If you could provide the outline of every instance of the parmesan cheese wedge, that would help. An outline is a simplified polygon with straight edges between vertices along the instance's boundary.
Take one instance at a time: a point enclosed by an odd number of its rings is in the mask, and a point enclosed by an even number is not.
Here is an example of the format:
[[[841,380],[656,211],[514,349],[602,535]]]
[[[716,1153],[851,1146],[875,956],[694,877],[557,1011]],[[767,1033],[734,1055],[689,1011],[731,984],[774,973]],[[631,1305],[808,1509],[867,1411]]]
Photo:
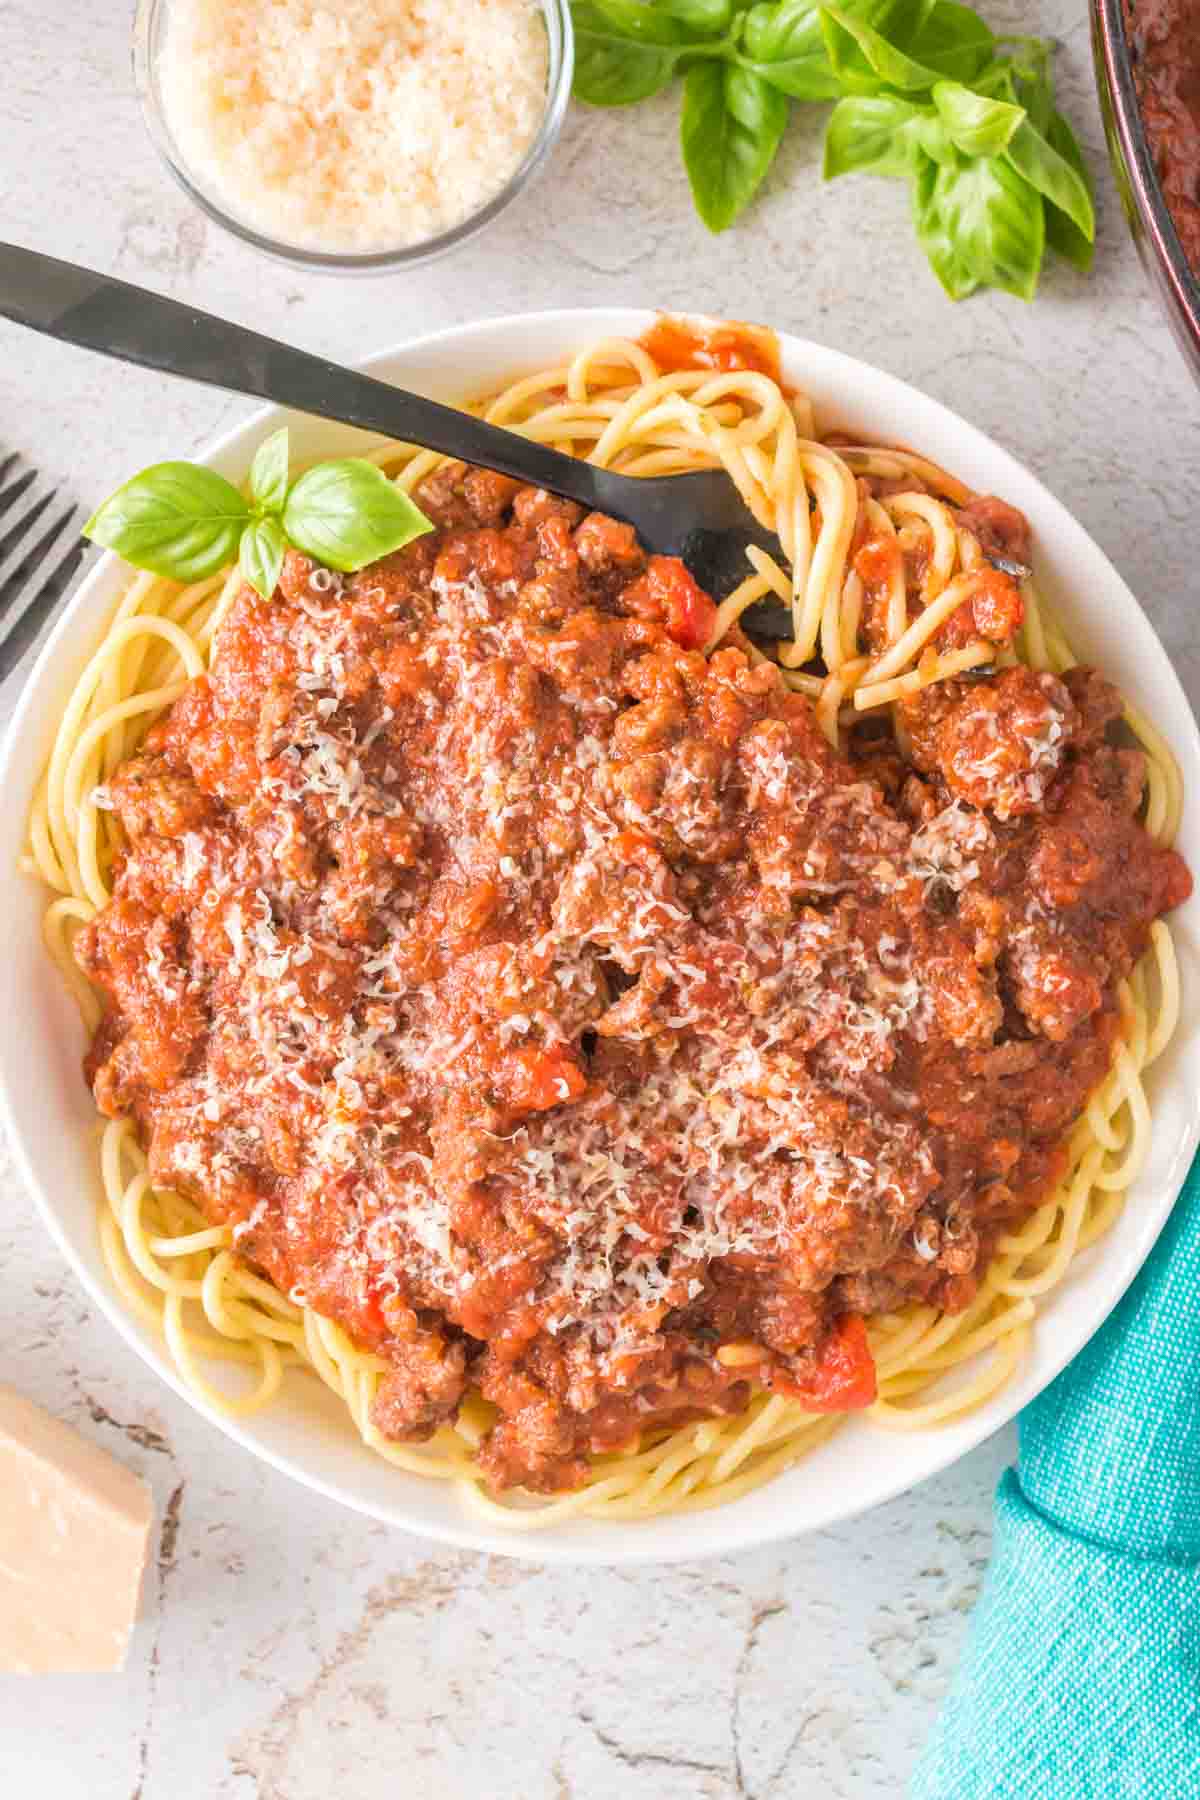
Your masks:
[[[153,1511],[151,1493],[144,1482],[104,1452],[8,1388],[0,1387],[0,1673],[101,1672],[122,1669],[136,1615]]]

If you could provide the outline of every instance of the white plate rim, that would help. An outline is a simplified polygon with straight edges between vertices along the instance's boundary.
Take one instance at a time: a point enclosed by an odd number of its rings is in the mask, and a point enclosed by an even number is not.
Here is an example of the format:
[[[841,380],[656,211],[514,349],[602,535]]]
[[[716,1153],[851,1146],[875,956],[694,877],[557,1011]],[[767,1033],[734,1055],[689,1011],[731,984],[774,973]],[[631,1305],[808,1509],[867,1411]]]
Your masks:
[[[768,1487],[710,1512],[637,1522],[577,1521],[528,1533],[509,1533],[465,1511],[444,1485],[386,1470],[398,1496],[412,1486],[445,1496],[444,1516],[334,1480],[264,1440],[258,1419],[233,1420],[209,1407],[180,1377],[160,1340],[143,1329],[108,1283],[94,1245],[89,1256],[68,1226],[44,1175],[35,1127],[16,1096],[23,1081],[24,1036],[9,1023],[0,1032],[0,1114],[18,1168],[46,1226],[101,1314],[170,1387],[225,1435],[299,1483],[353,1510],[436,1542],[543,1562],[616,1566],[699,1559],[764,1545],[851,1519],[948,1467],[999,1429],[1061,1370],[1102,1323],[1130,1285],[1165,1223],[1200,1139],[1200,1031],[1187,1026],[1165,1057],[1192,1078],[1190,1104],[1177,1081],[1154,1104],[1172,1100],[1173,1133],[1153,1172],[1136,1183],[1120,1224],[1087,1258],[1103,1270],[1099,1296],[1079,1317],[1065,1315],[1059,1289],[1039,1314],[1037,1353],[1013,1383],[966,1422],[921,1436],[926,1453],[918,1459],[898,1454],[896,1470],[848,1499],[844,1461],[854,1467],[856,1423]],[[1168,731],[1185,778],[1185,824],[1180,841],[1200,870],[1200,734],[1174,669],[1136,599],[1101,549],[1034,475],[984,433],[907,383],[844,353],[780,331],[786,373],[796,381],[815,372],[872,408],[922,422],[906,440],[969,479],[973,464],[996,474],[989,487],[1053,525],[1058,556],[1077,556],[1110,590],[1133,633],[1138,669],[1133,686],[1150,691],[1171,716]],[[48,690],[57,675],[59,690],[84,666],[90,642],[68,657],[73,635],[115,582],[118,560],[106,552],[82,579],[26,681],[0,752],[0,783],[13,800],[4,823],[9,849],[23,834],[31,770],[41,758],[27,746],[49,735]],[[495,339],[589,342],[600,336],[637,336],[656,316],[650,308],[594,307],[503,315],[420,335],[365,358],[356,366],[371,371],[452,349],[468,354]],[[240,452],[284,416],[267,405],[198,451],[195,460],[216,464],[245,462]],[[1200,895],[1175,914],[1177,938],[1185,944],[1185,1017],[1200,931]],[[17,883],[31,887],[9,854],[0,865],[0,918],[14,910]],[[517,362],[496,357],[494,379],[521,372]],[[347,1451],[357,1466],[360,1447],[347,1426]],[[792,1509],[808,1470],[807,1503]],[[520,364],[539,366],[531,350]]]

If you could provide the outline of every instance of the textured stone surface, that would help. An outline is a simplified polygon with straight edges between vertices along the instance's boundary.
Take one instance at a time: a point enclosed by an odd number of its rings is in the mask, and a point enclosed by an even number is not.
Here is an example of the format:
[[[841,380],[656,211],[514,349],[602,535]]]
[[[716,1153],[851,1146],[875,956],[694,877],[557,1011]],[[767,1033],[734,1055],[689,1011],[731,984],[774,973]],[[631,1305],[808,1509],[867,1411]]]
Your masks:
[[[431,1548],[340,1511],[253,1463],[157,1383],[84,1302],[6,1161],[0,1163],[0,1365],[7,1378],[122,1455],[154,1484],[162,1521],[158,1557],[126,1677],[0,1685],[0,1764],[9,1790],[56,1800],[325,1800],[475,1800],[725,1800],[868,1800],[897,1795],[948,1678],[988,1548],[991,1489],[1013,1446],[1006,1433],[936,1481],[864,1519],[787,1547],[716,1563],[627,1573],[551,1571]],[[996,28],[1059,32],[1061,85],[1102,178],[1099,265],[1090,280],[1054,266],[1034,307],[993,295],[952,308],[915,250],[902,190],[862,179],[823,189],[816,179],[820,111],[798,116],[764,198],[741,228],[714,244],[692,216],[676,152],[673,102],[610,115],[574,113],[547,180],[472,247],[419,273],[356,282],[311,278],[260,260],[206,224],[159,169],[131,96],[124,10],[75,0],[8,0],[0,9],[0,235],[86,261],[330,354],[351,356],[446,322],[552,304],[653,303],[766,319],[845,349],[913,381],[989,431],[1043,477],[1111,555],[1141,596],[1196,698],[1200,665],[1190,513],[1200,464],[1200,406],[1142,279],[1104,166],[1082,9],[1061,0],[991,6]],[[0,323],[0,443],[17,443],[85,498],[99,497],[140,464],[189,451],[244,414],[247,403],[66,352]],[[534,255],[524,233],[546,234]]]

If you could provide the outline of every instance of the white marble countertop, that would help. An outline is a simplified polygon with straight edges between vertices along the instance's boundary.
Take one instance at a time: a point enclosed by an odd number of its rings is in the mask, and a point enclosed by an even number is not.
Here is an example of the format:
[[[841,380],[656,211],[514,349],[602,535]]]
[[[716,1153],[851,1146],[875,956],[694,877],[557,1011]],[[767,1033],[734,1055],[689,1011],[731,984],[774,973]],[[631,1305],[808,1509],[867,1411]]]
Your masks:
[[[1014,1445],[1006,1432],[945,1475],[869,1517],[786,1547],[707,1564],[625,1572],[551,1570],[435,1548],[339,1510],[255,1463],[160,1385],[94,1313],[37,1221],[9,1160],[0,1157],[0,1373],[143,1472],[160,1502],[159,1549],[125,1676],[0,1682],[0,1764],[7,1792],[54,1800],[391,1800],[710,1800],[872,1800],[898,1794],[947,1683],[988,1552],[992,1488]],[[131,90],[124,10],[80,0],[8,0],[0,9],[0,235],[102,267],[312,348],[348,358],[442,323],[553,304],[647,303],[764,319],[863,356],[929,391],[1007,444],[1075,512],[1139,592],[1195,698],[1200,694],[1191,491],[1200,472],[1200,403],[1139,272],[1104,163],[1083,8],[1067,0],[1001,0],[984,7],[993,25],[1060,35],[1060,82],[1100,180],[1101,244],[1091,279],[1052,265],[1035,306],[994,295],[951,307],[917,252],[900,187],[858,179],[822,188],[816,178],[820,110],[799,113],[764,197],[743,226],[714,244],[693,216],[677,160],[675,102],[612,115],[573,111],[549,178],[473,246],[416,274],[359,281],[311,278],[265,262],[206,224],[165,177],[145,137]],[[69,353],[0,323],[0,443],[19,446],[84,499],[97,498],[142,464],[193,449],[241,415],[247,403]]]

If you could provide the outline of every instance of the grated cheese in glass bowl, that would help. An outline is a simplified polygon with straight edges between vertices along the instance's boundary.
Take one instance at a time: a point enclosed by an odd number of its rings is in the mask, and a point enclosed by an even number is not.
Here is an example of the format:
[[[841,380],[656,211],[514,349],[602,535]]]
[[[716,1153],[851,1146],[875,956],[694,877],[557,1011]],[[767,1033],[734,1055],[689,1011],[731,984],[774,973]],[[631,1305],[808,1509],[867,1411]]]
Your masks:
[[[267,254],[310,268],[343,272],[388,270],[427,261],[473,236],[521,192],[548,157],[560,130],[570,92],[574,52],[567,0],[271,0],[139,0],[134,25],[134,73],[148,128],[172,175],[210,218]]]

